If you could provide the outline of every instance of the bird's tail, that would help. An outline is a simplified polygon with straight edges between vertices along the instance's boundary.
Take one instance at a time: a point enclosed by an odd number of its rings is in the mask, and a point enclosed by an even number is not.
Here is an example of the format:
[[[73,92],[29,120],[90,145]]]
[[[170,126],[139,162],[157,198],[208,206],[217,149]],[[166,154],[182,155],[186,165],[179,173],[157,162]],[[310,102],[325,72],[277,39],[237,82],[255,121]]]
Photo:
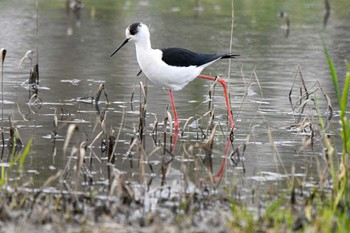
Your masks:
[[[237,54],[227,53],[228,54],[223,54],[223,57],[222,55],[221,59],[234,58],[239,56],[241,55]]]

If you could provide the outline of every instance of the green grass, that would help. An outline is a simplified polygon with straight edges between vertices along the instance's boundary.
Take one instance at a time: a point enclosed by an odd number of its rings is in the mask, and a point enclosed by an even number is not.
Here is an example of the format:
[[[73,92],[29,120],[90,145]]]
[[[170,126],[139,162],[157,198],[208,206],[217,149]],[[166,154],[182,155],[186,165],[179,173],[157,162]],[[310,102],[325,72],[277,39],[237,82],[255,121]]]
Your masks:
[[[350,168],[350,154],[349,156],[350,148],[350,120],[347,116],[346,108],[347,110],[350,82],[350,72],[349,65],[346,61],[347,71],[346,76],[344,81],[342,93],[340,92],[339,81],[337,75],[336,69],[328,52],[327,46],[324,43],[324,49],[329,67],[330,72],[336,94],[337,94],[339,104],[340,112],[340,132],[342,140],[342,149],[341,158],[338,172],[334,166],[330,168],[331,174],[332,172],[334,194],[333,207],[334,213],[339,206],[339,205],[343,205],[349,208],[350,202],[349,176]],[[331,156],[336,156],[335,150],[331,150],[334,154]]]
[[[30,150],[32,143],[32,139],[30,139],[24,149],[22,153],[18,155],[15,155],[13,152],[11,155],[11,159],[9,165],[7,169],[3,165],[1,168],[0,187],[9,185],[8,184],[8,172],[11,171],[14,166],[18,164],[17,172],[21,175],[23,172],[23,167],[25,163],[26,159],[27,156],[30,151]],[[16,146],[17,145],[13,146],[16,147]]]

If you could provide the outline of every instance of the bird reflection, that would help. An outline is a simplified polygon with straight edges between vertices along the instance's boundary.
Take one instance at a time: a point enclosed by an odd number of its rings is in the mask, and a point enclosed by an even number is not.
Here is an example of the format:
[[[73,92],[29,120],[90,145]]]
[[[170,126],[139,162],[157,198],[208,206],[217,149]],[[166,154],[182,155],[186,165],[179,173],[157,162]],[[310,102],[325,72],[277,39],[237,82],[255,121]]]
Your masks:
[[[289,18],[287,12],[283,11],[280,12],[280,16],[283,20],[283,24],[282,22],[281,29],[282,29],[285,36],[286,37],[290,36],[289,35],[289,31],[290,33],[289,29],[290,23]]]
[[[77,27],[80,27],[80,22],[81,10],[83,6],[82,1],[80,0],[66,0],[66,4],[67,22],[67,35],[69,36],[73,35],[73,33],[72,18],[75,17]]]

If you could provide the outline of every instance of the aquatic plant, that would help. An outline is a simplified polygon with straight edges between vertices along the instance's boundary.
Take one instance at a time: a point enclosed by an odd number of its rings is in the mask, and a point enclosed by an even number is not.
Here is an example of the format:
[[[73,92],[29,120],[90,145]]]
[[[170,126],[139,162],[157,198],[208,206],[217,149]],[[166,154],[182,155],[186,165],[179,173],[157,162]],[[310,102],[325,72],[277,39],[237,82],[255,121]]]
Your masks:
[[[350,210],[350,120],[347,116],[347,102],[349,94],[350,80],[350,66],[346,61],[347,71],[342,92],[341,94],[340,90],[339,83],[336,70],[332,60],[329,54],[326,44],[324,42],[324,49],[329,68],[335,91],[337,95],[340,111],[340,133],[342,141],[342,154],[340,162],[338,167],[330,166],[330,171],[332,176],[333,186],[333,200],[332,207],[334,212],[340,207],[345,207]],[[329,140],[328,138],[325,138],[325,143],[327,147],[327,154],[331,159],[337,156],[335,147]]]
[[[10,162],[7,168],[6,169],[4,165],[1,166],[0,188],[1,188],[8,185],[8,179],[9,175],[8,174],[12,169],[15,165],[18,165],[17,171],[21,176],[23,173],[23,167],[25,163],[28,154],[29,154],[32,143],[32,139],[29,139],[26,146],[22,153],[17,155],[14,153],[12,153]],[[15,150],[12,151],[15,152]]]

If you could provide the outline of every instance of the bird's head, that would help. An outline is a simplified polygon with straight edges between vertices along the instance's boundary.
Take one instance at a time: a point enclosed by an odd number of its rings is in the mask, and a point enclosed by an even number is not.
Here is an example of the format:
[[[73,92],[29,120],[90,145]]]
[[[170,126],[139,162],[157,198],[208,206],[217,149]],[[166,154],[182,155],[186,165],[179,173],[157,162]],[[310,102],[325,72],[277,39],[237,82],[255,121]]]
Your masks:
[[[148,27],[144,24],[140,22],[138,22],[130,25],[125,29],[126,38],[118,47],[110,56],[111,57],[117,52],[127,43],[130,41],[134,41],[136,43],[144,41],[149,41],[150,35]]]
[[[128,41],[134,41],[136,42],[142,40],[147,40],[150,36],[149,30],[147,26],[144,24],[140,22],[138,23],[134,23],[130,25],[126,28],[126,38],[130,40]]]

